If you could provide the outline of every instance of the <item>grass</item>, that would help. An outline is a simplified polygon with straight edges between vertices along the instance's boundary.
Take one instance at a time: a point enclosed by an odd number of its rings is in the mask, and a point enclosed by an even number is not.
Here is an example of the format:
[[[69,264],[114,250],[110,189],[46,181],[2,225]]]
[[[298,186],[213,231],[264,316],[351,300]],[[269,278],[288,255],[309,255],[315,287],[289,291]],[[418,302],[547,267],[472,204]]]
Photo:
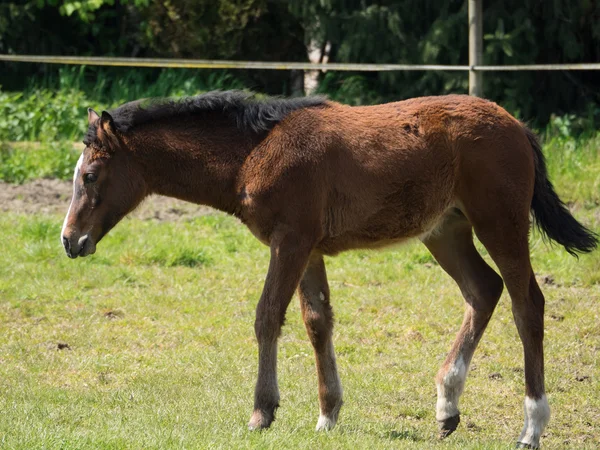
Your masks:
[[[313,353],[302,325],[297,300],[290,307],[280,346],[279,370],[282,405],[272,430],[253,434],[245,429],[251,410],[257,358],[253,329],[254,311],[268,265],[268,252],[235,219],[217,214],[188,222],[164,223],[127,219],[105,238],[94,257],[72,261],[65,257],[58,240],[62,217],[3,214],[0,218],[0,251],[4,258],[0,270],[0,390],[0,447],[5,448],[117,449],[212,448],[511,448],[522,425],[523,375],[522,352],[505,294],[474,358],[462,403],[463,421],[458,431],[444,443],[436,440],[434,376],[461,322],[462,302],[458,289],[417,243],[377,252],[357,251],[326,259],[336,317],[335,340],[345,399],[339,425],[332,433],[318,434],[313,431],[318,412]],[[600,252],[576,261],[558,248],[548,248],[536,235],[532,239],[533,262],[539,274],[552,276],[554,283],[544,286],[547,302],[546,346],[547,386],[553,417],[542,444],[547,448],[596,448],[600,441],[600,356]],[[578,216],[599,230],[598,209],[580,209]]]
[[[268,252],[235,219],[217,214],[184,223],[126,220],[104,239],[93,257],[72,261],[65,257],[58,239],[62,216],[0,214],[0,324],[0,447],[61,449],[268,448],[383,448],[496,449],[511,448],[522,425],[523,375],[522,349],[512,319],[509,300],[505,293],[476,354],[461,403],[462,423],[458,431],[444,443],[436,440],[434,377],[461,323],[463,303],[457,287],[440,269],[424,248],[416,243],[377,252],[355,251],[326,260],[336,316],[335,341],[345,400],[338,427],[332,433],[318,434],[313,431],[318,412],[313,354],[301,321],[297,301],[292,302],[280,344],[279,369],[282,404],[272,430],[254,434],[246,431],[256,373],[257,351],[253,333],[254,312],[268,264]],[[600,251],[577,260],[533,235],[530,242],[536,273],[554,281],[542,287],[546,296],[546,366],[547,388],[553,415],[543,441],[544,448],[599,448],[600,437]],[[547,133],[544,147],[552,179],[563,199],[575,204],[575,215],[596,230],[600,231],[600,137],[597,133],[578,139],[558,133]],[[0,180],[16,182],[42,177],[69,179],[79,150],[70,143],[45,141],[41,144],[7,142],[0,147]]]
[[[577,138],[554,135],[547,133],[543,149],[547,159],[550,178],[554,183],[557,190],[566,201],[579,202],[586,208],[593,208],[600,205],[600,133],[596,132],[590,135]]]

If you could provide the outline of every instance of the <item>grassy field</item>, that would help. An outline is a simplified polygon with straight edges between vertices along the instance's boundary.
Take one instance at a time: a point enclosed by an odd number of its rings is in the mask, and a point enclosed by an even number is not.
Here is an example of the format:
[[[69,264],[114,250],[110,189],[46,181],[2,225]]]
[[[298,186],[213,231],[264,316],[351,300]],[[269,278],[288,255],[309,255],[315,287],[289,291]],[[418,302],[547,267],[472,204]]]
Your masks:
[[[218,214],[185,222],[123,221],[100,245],[94,257],[72,261],[64,256],[58,238],[62,217],[33,217],[8,213],[0,216],[0,251],[4,258],[0,270],[0,387],[0,447],[31,449],[132,448],[511,448],[522,425],[523,375],[522,351],[511,316],[509,299],[505,294],[475,356],[462,403],[463,421],[458,431],[443,443],[436,440],[434,376],[459,326],[464,305],[457,288],[418,243],[378,252],[356,251],[327,260],[336,320],[335,339],[345,398],[338,428],[328,434],[313,432],[318,413],[316,382],[312,351],[301,322],[297,301],[293,301],[280,343],[279,369],[282,399],[276,422],[270,431],[252,434],[245,427],[251,411],[257,356],[253,332],[254,310],[267,267],[268,253],[235,219]],[[596,448],[600,443],[600,252],[575,260],[558,248],[549,248],[535,235],[531,243],[535,268],[546,279],[547,319],[546,332],[547,386],[553,417],[543,441],[545,448]],[[599,230],[598,208],[577,210],[578,217]]]
[[[505,293],[474,358],[461,404],[462,422],[458,431],[443,443],[436,440],[434,377],[459,327],[464,305],[458,289],[418,242],[378,252],[356,251],[326,260],[336,316],[335,340],[345,400],[337,429],[329,433],[314,433],[318,409],[313,353],[301,322],[298,301],[292,302],[280,344],[279,366],[281,406],[272,429],[257,434],[247,431],[257,364],[257,350],[253,333],[254,312],[268,264],[268,249],[257,242],[235,219],[219,214],[174,222],[126,219],[101,242],[94,257],[70,261],[58,242],[63,216],[4,213],[0,214],[0,324],[0,448],[44,449],[285,448],[512,448],[522,426],[523,376],[522,348],[510,313],[510,300]],[[548,395],[553,415],[542,442],[545,448],[599,448],[600,437],[600,252],[574,259],[558,247],[549,247],[535,233],[531,238],[533,261],[546,297],[546,371]],[[552,178],[563,198],[573,204],[575,215],[595,230],[600,231],[600,134],[578,140],[559,135],[547,138],[545,148]],[[22,143],[0,145],[0,180],[18,183],[42,176],[70,178],[76,156],[71,143],[33,145]]]

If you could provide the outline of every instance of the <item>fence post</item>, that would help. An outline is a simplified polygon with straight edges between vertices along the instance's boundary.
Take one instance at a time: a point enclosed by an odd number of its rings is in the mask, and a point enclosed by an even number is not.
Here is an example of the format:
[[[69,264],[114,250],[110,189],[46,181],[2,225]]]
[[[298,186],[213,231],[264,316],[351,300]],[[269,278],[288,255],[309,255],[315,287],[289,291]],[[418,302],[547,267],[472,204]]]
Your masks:
[[[468,0],[468,7],[469,33],[469,94],[481,97],[483,95],[482,72],[474,70],[473,67],[482,64],[483,45],[482,38],[482,0]]]

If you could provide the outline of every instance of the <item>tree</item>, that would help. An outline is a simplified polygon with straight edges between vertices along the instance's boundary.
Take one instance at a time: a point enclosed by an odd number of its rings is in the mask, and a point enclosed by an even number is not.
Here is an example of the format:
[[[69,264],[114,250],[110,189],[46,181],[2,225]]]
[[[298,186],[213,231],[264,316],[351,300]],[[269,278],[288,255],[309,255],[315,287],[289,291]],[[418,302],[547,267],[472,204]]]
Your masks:
[[[0,52],[16,53],[178,57],[274,61],[307,61],[307,46],[330,46],[329,60],[333,62],[440,64],[468,64],[467,2],[463,0],[164,0],[26,0],[0,3]],[[506,64],[568,62],[592,62],[600,60],[600,3],[589,0],[491,0],[484,3],[485,64]],[[484,77],[484,94],[526,119],[542,124],[554,113],[585,111],[590,103],[599,111],[599,78],[596,72],[487,72]],[[366,104],[424,95],[467,92],[467,72],[413,72],[343,73],[330,71],[320,75],[320,91],[346,103]],[[291,93],[290,73],[285,71],[234,71],[233,76],[249,88],[273,94]],[[5,88],[20,89],[29,77],[57,70],[46,66],[2,64],[0,82]],[[161,72],[144,69],[146,73],[157,74]]]

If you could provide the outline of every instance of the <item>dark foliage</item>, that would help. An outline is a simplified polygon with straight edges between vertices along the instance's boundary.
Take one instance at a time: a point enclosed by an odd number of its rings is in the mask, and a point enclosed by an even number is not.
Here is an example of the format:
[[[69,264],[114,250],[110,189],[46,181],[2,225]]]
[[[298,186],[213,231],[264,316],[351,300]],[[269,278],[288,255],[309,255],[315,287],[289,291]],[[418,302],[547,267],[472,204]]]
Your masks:
[[[31,54],[146,56],[276,61],[307,61],[307,45],[322,47],[330,43],[329,62],[468,64],[467,2],[463,0],[435,0],[376,1],[352,0],[100,0],[96,2],[61,2],[54,0],[9,1],[0,3],[0,52]],[[489,64],[570,63],[600,61],[600,2],[581,0],[491,0],[484,2],[484,63]],[[600,79],[596,71],[532,72],[485,72],[483,93],[520,117],[538,126],[546,123],[552,114],[582,113],[600,122]],[[328,72],[320,75],[320,91],[339,101],[356,104],[369,104],[418,96],[467,92],[467,74],[463,72],[402,72],[356,73]],[[228,75],[247,88],[274,95],[292,94],[290,71],[231,71]],[[41,78],[52,78],[60,68],[56,66],[0,63],[0,85],[6,90],[19,90]],[[163,72],[155,69],[128,69],[139,72],[149,89]],[[124,69],[103,69],[109,84],[121,77]],[[92,80],[101,69],[88,68],[85,75]],[[207,77],[211,72],[197,71]]]

